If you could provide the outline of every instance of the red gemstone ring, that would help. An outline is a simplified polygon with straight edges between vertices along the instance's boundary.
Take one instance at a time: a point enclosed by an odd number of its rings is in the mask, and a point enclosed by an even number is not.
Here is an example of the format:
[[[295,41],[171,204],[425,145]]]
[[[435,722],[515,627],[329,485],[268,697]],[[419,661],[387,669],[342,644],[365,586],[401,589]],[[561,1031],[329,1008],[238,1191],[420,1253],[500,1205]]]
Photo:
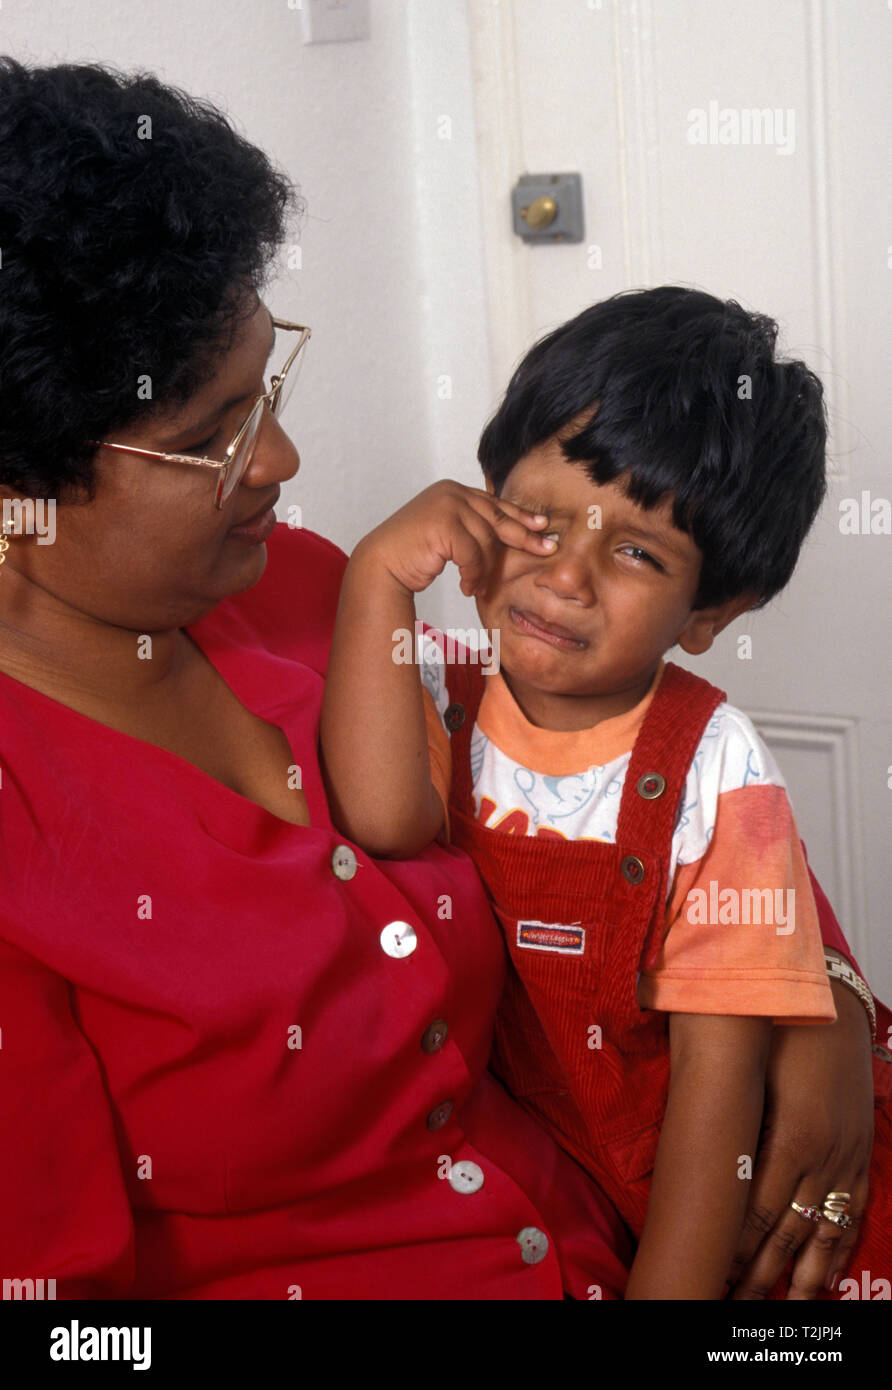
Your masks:
[[[822,1221],[822,1214],[819,1208],[809,1205],[801,1205],[795,1201],[791,1201],[790,1205],[798,1214],[809,1221],[818,1222]]]

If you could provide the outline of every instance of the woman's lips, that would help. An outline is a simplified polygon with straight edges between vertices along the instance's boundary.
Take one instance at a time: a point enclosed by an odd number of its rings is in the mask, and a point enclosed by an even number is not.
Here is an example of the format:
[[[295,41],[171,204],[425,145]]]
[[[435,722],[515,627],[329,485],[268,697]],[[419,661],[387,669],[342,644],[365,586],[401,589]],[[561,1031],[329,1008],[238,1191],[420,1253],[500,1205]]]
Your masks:
[[[228,533],[229,538],[235,539],[248,544],[260,544],[268,540],[275,528],[276,522],[275,510],[271,507],[261,513],[254,519],[247,523],[231,528]]]
[[[564,650],[571,650],[585,648],[589,643],[576,637],[567,630],[546,622],[535,614],[509,607],[509,614],[516,627],[525,635],[533,637]]]

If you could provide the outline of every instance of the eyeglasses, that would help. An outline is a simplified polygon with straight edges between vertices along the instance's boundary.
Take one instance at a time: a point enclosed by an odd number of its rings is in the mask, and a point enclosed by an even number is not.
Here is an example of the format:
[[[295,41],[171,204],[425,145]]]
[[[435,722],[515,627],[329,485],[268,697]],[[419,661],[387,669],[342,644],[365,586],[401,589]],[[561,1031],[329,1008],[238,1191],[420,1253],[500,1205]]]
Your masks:
[[[247,418],[226,450],[223,460],[145,449],[131,445],[91,440],[87,442],[98,447],[122,451],[169,462],[179,463],[217,470],[219,474],[215,495],[215,507],[220,510],[232,494],[250,464],[262,422],[264,405],[268,403],[275,417],[280,416],[293,391],[303,358],[302,351],[311,334],[311,328],[279,319],[272,318],[274,329],[297,333],[300,335],[281,372],[272,376],[270,390],[258,397]]]

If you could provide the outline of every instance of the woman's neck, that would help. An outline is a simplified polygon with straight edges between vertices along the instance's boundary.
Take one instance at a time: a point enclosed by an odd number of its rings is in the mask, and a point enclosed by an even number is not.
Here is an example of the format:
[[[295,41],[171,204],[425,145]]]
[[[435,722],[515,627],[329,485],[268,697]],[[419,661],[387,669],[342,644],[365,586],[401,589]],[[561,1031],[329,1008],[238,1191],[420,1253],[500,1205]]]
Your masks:
[[[110,624],[78,610],[31,582],[6,564],[0,570],[0,670],[19,681],[75,709],[140,706],[170,691],[190,653],[191,645],[180,628],[144,634]]]

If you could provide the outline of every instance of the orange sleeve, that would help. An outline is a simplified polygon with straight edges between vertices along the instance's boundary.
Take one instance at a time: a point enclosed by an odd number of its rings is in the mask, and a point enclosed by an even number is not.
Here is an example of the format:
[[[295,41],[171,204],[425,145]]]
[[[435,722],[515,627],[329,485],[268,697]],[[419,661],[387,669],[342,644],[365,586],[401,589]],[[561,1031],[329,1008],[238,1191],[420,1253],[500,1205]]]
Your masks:
[[[735,789],[719,795],[714,832],[701,860],[678,868],[667,908],[667,928],[655,967],[640,977],[638,995],[641,1006],[668,1012],[771,1016],[777,1024],[835,1022],[836,1014],[826,970],[817,910],[795,820],[784,787],[763,784]]]
[[[433,698],[426,687],[422,687],[430,764],[432,782],[443,804],[445,819],[445,837],[448,841],[450,831],[448,806],[451,786],[451,747],[448,735],[442,723]]]

